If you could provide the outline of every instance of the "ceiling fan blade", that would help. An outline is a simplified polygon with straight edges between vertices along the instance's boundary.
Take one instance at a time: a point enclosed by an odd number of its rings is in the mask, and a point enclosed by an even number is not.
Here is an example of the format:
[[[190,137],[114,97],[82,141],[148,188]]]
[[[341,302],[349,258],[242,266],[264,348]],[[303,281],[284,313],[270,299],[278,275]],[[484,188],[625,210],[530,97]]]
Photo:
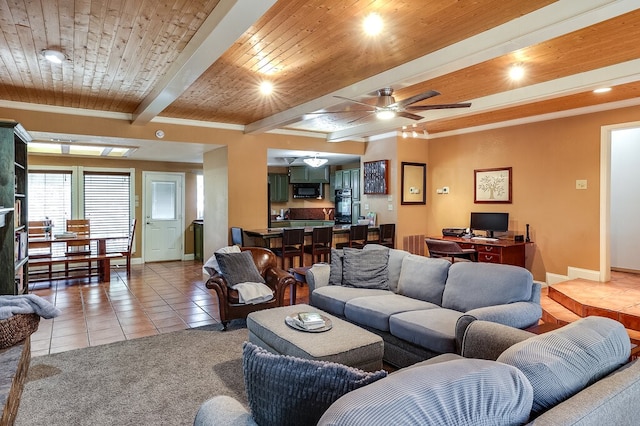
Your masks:
[[[371,109],[373,110],[345,110],[333,111],[315,112],[305,113],[305,115],[310,115],[315,114],[320,115],[318,114],[323,114],[344,113],[354,113],[371,112],[375,112],[375,110]]]
[[[334,97],[354,103],[367,106],[372,108],[375,106],[373,105],[369,104],[355,100],[348,98],[340,96],[334,96]]]
[[[402,109],[412,104],[432,97],[440,95],[440,92],[435,91],[431,90],[426,92],[419,94],[400,101],[396,103]]]
[[[418,115],[414,114],[404,111],[400,111],[396,113],[399,116],[415,120],[420,120],[424,118],[423,116]]]
[[[436,109],[440,109],[463,108],[471,107],[471,103],[459,103],[457,104],[443,104],[435,105],[415,106],[411,106],[406,108],[407,110],[414,111],[432,110]]]
[[[347,123],[347,124],[351,124],[358,121],[369,117],[376,112],[369,112],[369,113],[361,117],[355,119],[348,122]]]

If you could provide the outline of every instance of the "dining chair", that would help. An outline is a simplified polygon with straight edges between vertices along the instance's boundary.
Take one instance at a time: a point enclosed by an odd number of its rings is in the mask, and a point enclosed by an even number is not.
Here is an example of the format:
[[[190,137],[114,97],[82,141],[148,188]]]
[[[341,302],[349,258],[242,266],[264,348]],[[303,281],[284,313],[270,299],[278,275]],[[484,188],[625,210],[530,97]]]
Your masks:
[[[379,224],[379,240],[375,243],[391,248],[395,248],[395,223],[388,224]]]
[[[282,269],[286,270],[286,259],[290,259],[291,267],[295,267],[295,258],[299,256],[299,266],[304,266],[304,228],[284,228],[282,234],[282,247],[272,249],[276,256],[282,258]]]
[[[342,248],[346,247],[353,248],[357,248],[362,249],[368,242],[368,237],[369,225],[351,225],[349,232],[349,240],[346,242],[336,244],[336,248]]]
[[[477,261],[476,256],[478,252],[474,249],[464,249],[454,241],[449,241],[426,238],[425,240],[429,253],[429,257],[436,258],[448,258],[453,264],[456,260]]]
[[[332,243],[333,239],[333,226],[327,226],[325,227],[314,227],[312,231],[312,240],[310,245],[304,245],[304,252],[311,255],[312,264],[323,261],[329,263],[330,263]]]
[[[129,277],[131,270],[131,264],[132,248],[134,240],[136,225],[137,222],[135,218],[130,221],[129,233],[127,239],[127,243],[126,250],[120,251],[115,251],[115,253],[119,253],[125,257],[126,261],[126,273]]]
[[[46,229],[51,227],[43,220],[39,221],[28,221],[28,255],[30,259],[49,258],[53,256],[51,241],[37,241],[40,240],[45,240],[47,237]],[[33,268],[29,267],[29,273],[31,276],[44,273],[46,271],[35,266]],[[48,265],[46,270],[50,281],[52,277],[52,265]]]
[[[91,255],[90,228],[90,221],[87,219],[68,219],[66,222],[66,231],[76,234],[75,238],[65,240],[66,246],[66,256],[74,256]],[[87,264],[88,275],[91,275],[91,261],[88,259]],[[67,276],[69,276],[69,262],[65,262],[65,271]]]
[[[231,235],[232,245],[237,245],[241,247],[245,246],[244,245],[244,235],[243,228],[239,227],[231,227]]]

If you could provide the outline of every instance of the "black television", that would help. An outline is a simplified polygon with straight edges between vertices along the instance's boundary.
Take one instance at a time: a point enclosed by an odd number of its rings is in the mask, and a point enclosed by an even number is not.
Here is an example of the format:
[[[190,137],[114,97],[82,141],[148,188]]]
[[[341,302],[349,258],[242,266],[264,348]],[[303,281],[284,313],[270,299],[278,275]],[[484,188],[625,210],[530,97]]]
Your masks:
[[[494,232],[504,232],[508,231],[509,219],[509,213],[481,212],[471,212],[470,223],[470,227],[472,231],[477,230],[481,230],[486,231],[487,237],[494,238]]]

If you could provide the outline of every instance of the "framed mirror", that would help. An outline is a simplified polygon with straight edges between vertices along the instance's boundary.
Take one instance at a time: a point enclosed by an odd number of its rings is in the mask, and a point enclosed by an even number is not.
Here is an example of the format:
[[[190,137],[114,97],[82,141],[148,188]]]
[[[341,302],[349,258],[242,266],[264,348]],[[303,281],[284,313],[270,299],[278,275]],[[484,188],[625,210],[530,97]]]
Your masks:
[[[426,204],[426,163],[401,162],[401,191],[402,195],[401,200],[401,205],[422,204]]]

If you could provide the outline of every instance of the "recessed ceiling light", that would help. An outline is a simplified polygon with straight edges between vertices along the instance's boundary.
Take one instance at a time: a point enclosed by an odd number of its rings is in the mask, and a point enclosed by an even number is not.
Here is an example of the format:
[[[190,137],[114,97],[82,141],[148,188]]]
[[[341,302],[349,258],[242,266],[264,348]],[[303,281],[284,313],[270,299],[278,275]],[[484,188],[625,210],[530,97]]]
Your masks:
[[[509,78],[515,81],[519,80],[523,78],[525,72],[524,67],[518,64],[519,65],[513,65],[509,70]]]
[[[263,81],[260,85],[260,92],[264,95],[268,95],[272,93],[273,91],[273,85],[271,82],[267,81]]]
[[[363,24],[363,28],[366,34],[371,35],[377,35],[382,31],[384,24],[382,19],[379,15],[375,13],[371,13],[364,19]]]
[[[44,58],[53,63],[57,64],[61,64],[66,58],[66,57],[62,52],[55,50],[49,49],[45,49],[41,51],[41,53]]]
[[[611,88],[609,87],[604,87],[600,88],[593,90],[594,93],[603,93],[611,91]]]

